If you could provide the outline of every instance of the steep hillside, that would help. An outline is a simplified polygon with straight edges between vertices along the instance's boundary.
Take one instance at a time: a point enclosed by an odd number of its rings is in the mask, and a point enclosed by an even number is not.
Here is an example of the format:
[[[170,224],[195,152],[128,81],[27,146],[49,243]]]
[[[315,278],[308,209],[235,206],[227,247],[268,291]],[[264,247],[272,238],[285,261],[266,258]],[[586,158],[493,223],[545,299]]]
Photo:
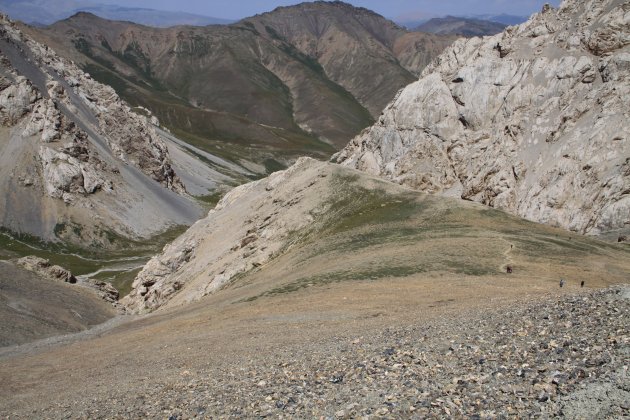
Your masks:
[[[630,65],[630,29],[627,23],[630,4],[616,0],[567,1],[557,10],[547,7],[524,24],[490,38],[457,41],[424,71],[420,80],[404,89],[386,109],[375,125],[358,136],[336,157],[336,161],[423,191],[455,196],[493,206],[534,221],[550,224],[582,233],[596,234],[630,228]]]
[[[383,108],[400,88],[412,82],[433,57],[440,53],[455,38],[442,38],[420,33],[411,33],[367,9],[355,7],[340,1],[333,2],[315,1],[294,6],[278,8],[271,12],[245,19],[242,24],[252,24],[265,37],[279,37],[286,40],[303,54],[319,63],[329,78],[352,94],[374,117],[378,116]],[[419,55],[421,60],[413,62],[404,59],[411,55]],[[412,38],[414,42],[405,41],[401,38]]]
[[[256,162],[267,167],[249,167],[263,173],[291,162],[299,155],[327,157],[367,126],[399,89],[411,82],[424,66],[455,38],[408,33],[380,16],[342,3],[316,2],[281,9],[227,26],[150,28],[125,22],[111,22],[83,12],[45,29],[27,29],[42,42],[53,46],[78,63],[96,79],[111,84],[130,104],[147,107],[172,131],[205,150],[238,161]],[[319,29],[305,24],[307,20],[318,21]]]
[[[433,18],[415,28],[415,31],[425,32],[443,35],[460,35],[468,37],[494,35],[503,31],[507,25],[497,22],[486,20],[449,16],[442,18]]]
[[[0,260],[0,320],[0,347],[20,344],[42,338],[66,333],[82,331],[112,318],[115,314],[114,307],[98,298],[96,294],[84,287],[70,285],[48,279],[19,267],[13,263]]]
[[[526,221],[475,203],[423,194],[342,166],[303,158],[286,171],[277,172],[265,179],[240,186],[228,193],[207,217],[199,221],[149,262],[134,280],[132,292],[122,300],[132,311],[144,312],[163,307],[174,307],[216,293],[220,296],[224,289],[239,288],[240,300],[249,301],[271,296],[289,294],[308,288],[328,287],[333,284],[372,281],[415,279],[439,282],[443,275],[474,281],[504,279],[507,266],[513,267],[513,280],[556,284],[559,277],[568,277],[573,282],[588,281],[590,285],[623,282],[630,269],[630,248],[619,245],[611,245]]]
[[[49,241],[61,240],[84,246],[111,246],[116,239],[147,237],[161,232],[174,225],[190,224],[202,215],[202,209],[186,192],[184,183],[176,173],[164,138],[148,117],[134,112],[108,87],[96,82],[70,62],[59,57],[49,48],[25,36],[10,22],[3,17],[0,21],[0,190],[2,198],[0,208],[1,227],[17,234],[30,235]],[[213,179],[211,168],[189,155],[189,159],[180,158],[177,163],[181,168],[197,170],[207,180],[199,183],[199,188],[209,190],[213,181],[227,182],[228,177],[218,173]]]
[[[596,290],[611,283],[628,282],[630,248],[622,244],[610,244],[524,220],[475,203],[424,194],[342,166],[302,158],[293,168],[235,189],[210,213],[147,265],[126,302],[138,312],[164,307],[147,316],[126,316],[89,332],[0,349],[0,416],[14,418],[59,418],[230,417],[352,418],[359,417],[430,418],[515,416],[621,418],[627,411],[627,326],[630,319],[630,289],[628,285]]]

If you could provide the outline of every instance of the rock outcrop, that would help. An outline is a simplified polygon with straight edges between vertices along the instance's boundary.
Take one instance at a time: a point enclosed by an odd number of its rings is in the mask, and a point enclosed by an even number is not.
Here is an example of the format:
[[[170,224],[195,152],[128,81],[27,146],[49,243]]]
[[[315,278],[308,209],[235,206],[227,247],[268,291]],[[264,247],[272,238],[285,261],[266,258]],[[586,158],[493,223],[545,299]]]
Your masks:
[[[159,122],[144,109],[141,114],[135,112],[117,96],[112,88],[98,83],[71,62],[56,55],[52,49],[29,38],[4,16],[0,17],[0,191],[5,198],[0,208],[0,225],[12,231],[33,235],[51,241],[62,239],[83,245],[109,246],[114,237],[138,238],[157,233],[174,224],[190,224],[200,216],[200,208],[190,199],[182,182],[173,169],[168,149],[156,126]]]
[[[312,210],[320,205],[332,192],[317,185],[319,179],[326,178],[331,170],[330,166],[310,158],[300,158],[296,164],[284,171],[277,172],[264,179],[239,186],[230,191],[205,218],[197,222],[185,233],[164,248],[162,253],[152,258],[134,280],[132,292],[121,301],[131,312],[144,312],[156,309],[168,302],[182,303],[196,300],[220,288],[236,276],[268,262],[290,243],[290,233],[300,231],[314,222]]]
[[[27,270],[38,274],[51,280],[56,280],[71,283],[76,283],[77,281],[76,277],[69,271],[57,265],[51,264],[49,260],[34,256],[28,256],[20,258],[16,262],[17,265]]]
[[[84,286],[88,288],[101,299],[106,302],[121,310],[124,309],[118,302],[119,298],[119,291],[108,282],[92,279],[83,279],[79,280],[68,270],[58,265],[52,264],[49,260],[39,257],[30,255],[15,260],[16,265],[26,270],[34,273],[46,279]]]
[[[113,286],[109,282],[98,280],[90,279],[85,280],[82,284],[90,288],[103,300],[111,304],[115,307],[120,309],[124,309],[118,302],[120,295],[119,291]]]
[[[96,122],[98,126],[117,158],[126,163],[130,163],[152,178],[165,186],[178,192],[185,192],[184,188],[172,169],[165,144],[158,136],[150,119],[135,113],[121,100],[112,88],[97,82],[71,62],[60,57],[49,48],[26,37],[4,17],[1,30],[4,42],[15,45],[34,64],[46,73],[39,77],[46,77],[43,95],[31,81],[13,71],[10,60],[4,57],[2,61],[5,71],[13,73],[13,82],[5,76],[3,90],[0,97],[0,113],[5,124],[11,126],[27,114],[33,113],[25,129],[25,136],[40,133],[42,141],[47,143],[76,135],[87,138],[87,134],[65,118],[58,106],[65,106],[71,113],[78,113],[80,108],[85,107],[89,112],[92,122]],[[78,104],[72,99],[79,98]]]
[[[403,89],[384,111],[376,124],[363,132],[335,157],[336,161],[423,191],[456,196],[505,210],[533,221],[554,225],[582,233],[593,234],[630,227],[630,4],[616,0],[565,0],[557,10],[547,6],[523,25],[508,28],[501,34],[491,37],[457,41],[423,71],[420,80]]]

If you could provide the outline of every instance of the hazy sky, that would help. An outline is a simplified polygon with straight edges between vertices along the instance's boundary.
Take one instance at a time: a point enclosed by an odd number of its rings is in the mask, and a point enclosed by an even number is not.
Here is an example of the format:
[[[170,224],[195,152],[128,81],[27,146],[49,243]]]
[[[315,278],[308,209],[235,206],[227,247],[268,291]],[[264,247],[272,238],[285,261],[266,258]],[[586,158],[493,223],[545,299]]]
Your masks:
[[[370,9],[388,18],[409,19],[421,18],[426,16],[445,15],[499,14],[503,13],[515,15],[527,16],[540,10],[545,2],[557,7],[561,0],[412,0],[345,0],[349,3]],[[116,4],[131,7],[143,7],[155,9],[183,11],[226,19],[238,19],[269,11],[276,7],[300,3],[303,1],[286,0],[140,0],[95,0],[100,3]]]

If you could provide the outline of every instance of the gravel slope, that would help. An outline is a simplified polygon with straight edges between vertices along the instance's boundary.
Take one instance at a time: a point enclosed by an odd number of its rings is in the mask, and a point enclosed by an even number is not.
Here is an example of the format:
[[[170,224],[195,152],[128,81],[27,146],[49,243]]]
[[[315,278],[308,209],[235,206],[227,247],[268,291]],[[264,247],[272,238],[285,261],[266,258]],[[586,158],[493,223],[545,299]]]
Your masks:
[[[0,261],[0,331],[0,347],[24,343],[42,338],[61,334],[81,331],[106,321],[116,315],[115,309],[109,304],[103,301],[92,291],[81,286],[65,284],[61,281],[55,281],[43,278],[6,261]]]
[[[105,358],[76,361],[77,371],[64,370],[69,364],[50,361],[54,354],[4,360],[0,376],[2,417],[139,418],[296,417],[354,418],[359,416],[382,417],[494,418],[507,416],[621,418],[628,415],[629,392],[627,370],[629,334],[630,287],[618,286],[597,290],[574,288],[519,299],[491,300],[464,308],[444,301],[432,310],[378,313],[348,321],[329,311],[301,312],[301,318],[249,312],[251,329],[235,325],[200,306],[194,313],[148,318],[99,342],[105,354],[116,350],[115,342],[126,343],[127,355],[118,354],[122,362],[133,356],[137,364],[126,364],[127,378],[118,375],[122,371]],[[156,325],[175,321],[195,323],[196,329],[170,334],[155,339]],[[70,358],[83,351],[78,345],[62,349]],[[46,386],[60,389],[54,396],[40,396]],[[160,358],[160,369],[144,370]],[[217,330],[216,323],[227,327]]]

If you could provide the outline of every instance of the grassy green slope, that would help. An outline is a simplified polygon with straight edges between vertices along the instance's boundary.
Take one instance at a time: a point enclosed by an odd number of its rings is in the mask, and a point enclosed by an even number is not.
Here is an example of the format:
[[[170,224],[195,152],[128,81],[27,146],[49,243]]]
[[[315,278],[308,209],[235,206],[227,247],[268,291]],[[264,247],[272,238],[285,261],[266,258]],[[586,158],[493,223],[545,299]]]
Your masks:
[[[403,190],[393,193],[391,188],[366,188],[356,181],[360,178],[342,170],[334,176],[335,193],[324,206],[327,210],[323,217],[318,211],[312,213],[315,221],[309,229],[294,233],[286,252],[266,267],[250,273],[235,282],[232,287],[251,289],[242,300],[251,300],[318,287],[329,287],[334,284],[353,282],[360,288],[361,284],[398,279],[407,279],[412,282],[428,280],[434,281],[457,279],[462,282],[481,280],[505,280],[505,286],[529,284],[533,287],[556,287],[561,277],[574,286],[584,280],[588,286],[599,286],[626,281],[630,269],[630,247],[606,242],[517,218],[501,211],[470,203]],[[505,273],[508,265],[514,269],[512,274]]]

